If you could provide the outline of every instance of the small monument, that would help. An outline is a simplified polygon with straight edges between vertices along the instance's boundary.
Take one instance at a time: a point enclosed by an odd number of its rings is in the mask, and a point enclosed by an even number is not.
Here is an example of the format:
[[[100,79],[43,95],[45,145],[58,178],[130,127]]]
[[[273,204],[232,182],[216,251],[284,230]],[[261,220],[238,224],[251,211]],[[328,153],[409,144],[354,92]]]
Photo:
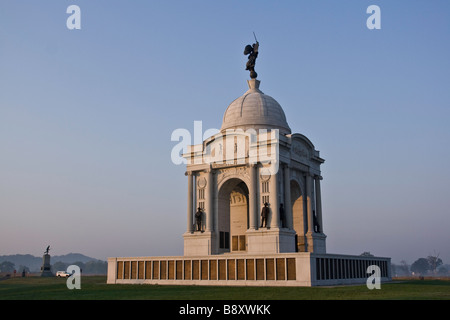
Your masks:
[[[45,251],[43,257],[43,263],[41,267],[41,277],[50,277],[54,276],[52,272],[51,273],[50,256],[49,254],[50,246],[48,246]]]

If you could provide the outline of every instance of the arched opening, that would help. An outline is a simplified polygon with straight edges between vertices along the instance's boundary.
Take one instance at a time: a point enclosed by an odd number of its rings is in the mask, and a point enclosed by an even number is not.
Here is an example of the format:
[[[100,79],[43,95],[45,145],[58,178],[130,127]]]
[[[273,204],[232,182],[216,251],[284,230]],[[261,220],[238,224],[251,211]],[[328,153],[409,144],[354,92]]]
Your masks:
[[[306,241],[305,237],[307,222],[305,214],[306,210],[304,206],[304,199],[301,188],[297,182],[292,179],[290,183],[291,195],[291,204],[293,219],[293,227],[296,233],[295,239],[296,243],[296,252],[306,252]]]
[[[246,232],[249,227],[249,207],[248,205],[249,193],[247,185],[241,180],[237,178],[232,178],[225,182],[221,187],[218,194],[218,225],[219,247],[219,252],[242,251],[246,251]]]

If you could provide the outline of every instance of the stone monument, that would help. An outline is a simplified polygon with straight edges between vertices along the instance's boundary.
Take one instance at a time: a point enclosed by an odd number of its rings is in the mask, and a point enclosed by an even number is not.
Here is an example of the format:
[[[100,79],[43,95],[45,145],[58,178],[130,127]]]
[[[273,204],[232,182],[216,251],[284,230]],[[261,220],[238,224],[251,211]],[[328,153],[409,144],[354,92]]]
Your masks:
[[[220,132],[208,138],[199,144],[189,146],[183,156],[186,160],[187,192],[187,227],[184,235],[184,256],[142,257],[124,257],[108,258],[108,283],[139,284],[221,285],[282,286],[307,286],[366,283],[368,266],[377,266],[380,270],[381,281],[391,280],[390,257],[368,257],[327,253],[322,214],[321,182],[322,178],[320,167],[325,161],[308,138],[301,133],[292,133],[281,105],[273,98],[260,90],[260,80],[256,79],[255,63],[259,50],[259,44],[255,37],[256,43],[245,47],[244,54],[249,55],[246,70],[250,71],[247,92],[230,103],[224,114]]]
[[[48,246],[45,251],[43,257],[43,262],[41,268],[41,277],[50,277],[54,276],[52,272],[51,271],[50,256],[49,254],[50,246]]]
[[[208,138],[200,145],[190,146],[187,153],[183,155],[187,162],[188,194],[187,231],[184,235],[184,253],[189,256],[243,251],[257,254],[299,252],[326,253],[326,236],[323,232],[320,182],[322,178],[320,166],[324,161],[310,140],[302,134],[292,133],[281,105],[273,98],[260,90],[260,82],[254,69],[260,45],[255,36],[256,43],[245,47],[244,54],[249,55],[246,70],[250,71],[250,80],[247,80],[248,90],[229,105],[224,114],[220,133]],[[198,207],[205,208],[203,220],[205,228],[202,234],[193,232],[193,208]],[[224,246],[228,242],[232,246]]]

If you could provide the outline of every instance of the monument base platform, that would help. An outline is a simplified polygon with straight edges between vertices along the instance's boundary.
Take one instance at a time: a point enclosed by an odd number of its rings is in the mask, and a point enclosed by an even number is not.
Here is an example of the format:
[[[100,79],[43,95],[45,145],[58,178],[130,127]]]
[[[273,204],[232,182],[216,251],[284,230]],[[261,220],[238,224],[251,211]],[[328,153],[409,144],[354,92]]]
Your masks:
[[[252,254],[236,254],[230,253],[219,255],[190,256],[150,257],[130,257],[108,258],[108,267],[107,284],[144,284],[177,285],[262,286],[316,286],[327,285],[364,284],[372,273],[367,273],[367,268],[372,265],[380,267],[381,282],[391,281],[391,273],[390,258],[332,254],[306,253]]]

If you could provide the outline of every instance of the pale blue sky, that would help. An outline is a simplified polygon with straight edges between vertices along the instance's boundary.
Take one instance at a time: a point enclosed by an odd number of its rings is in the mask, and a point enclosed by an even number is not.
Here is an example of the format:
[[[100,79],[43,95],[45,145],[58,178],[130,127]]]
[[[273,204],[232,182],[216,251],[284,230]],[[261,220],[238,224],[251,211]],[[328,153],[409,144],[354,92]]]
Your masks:
[[[358,254],[367,251],[411,263],[418,258],[439,252],[445,263],[450,263],[450,226],[448,186],[450,179],[450,79],[450,1],[164,1],[0,0],[0,254],[29,253],[39,256],[50,243],[54,255],[77,251],[101,259],[111,256],[182,255],[183,251],[182,233],[186,230],[186,186],[185,167],[172,164],[170,154],[176,143],[170,140],[172,131],[178,128],[193,130],[194,120],[202,120],[204,129],[220,127],[223,114],[228,104],[247,90],[244,46],[253,42],[253,30],[257,35],[261,48],[256,67],[262,90],[282,104],[292,131],[304,134],[313,142],[324,158],[322,190],[324,227],[328,252]],[[381,7],[381,30],[366,29],[367,7],[373,3]],[[81,7],[81,30],[68,30],[66,9],[72,3]]]

